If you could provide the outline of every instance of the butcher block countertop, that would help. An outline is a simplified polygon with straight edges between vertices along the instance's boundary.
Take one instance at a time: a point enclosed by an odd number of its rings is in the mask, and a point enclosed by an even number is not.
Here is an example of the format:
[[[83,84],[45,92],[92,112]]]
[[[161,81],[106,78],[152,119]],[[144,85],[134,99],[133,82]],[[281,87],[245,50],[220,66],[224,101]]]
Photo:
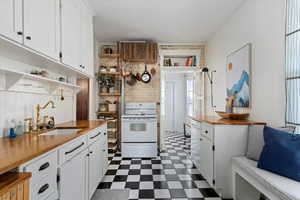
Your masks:
[[[203,122],[210,124],[217,125],[266,125],[266,123],[262,122],[258,122],[247,120],[240,120],[224,119],[219,117],[211,116],[203,116],[199,117],[191,117],[192,119],[196,121]]]
[[[0,138],[0,174],[4,174],[4,173],[17,167],[26,162],[47,152],[76,138],[85,134],[91,130],[100,126],[106,123],[106,121],[73,121],[68,123],[58,124],[56,127],[57,129],[61,128],[78,129],[82,129],[72,134],[67,134],[47,136],[43,136],[38,133],[31,134],[27,133],[21,136],[14,138]]]

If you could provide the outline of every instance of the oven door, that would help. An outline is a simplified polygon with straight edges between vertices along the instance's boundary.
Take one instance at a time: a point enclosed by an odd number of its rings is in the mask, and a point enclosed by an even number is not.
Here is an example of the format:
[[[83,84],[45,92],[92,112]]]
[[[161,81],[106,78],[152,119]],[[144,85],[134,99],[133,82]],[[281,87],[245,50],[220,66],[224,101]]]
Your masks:
[[[122,142],[156,142],[157,140],[157,122],[156,118],[135,118],[131,117],[133,118],[123,118],[122,121]]]

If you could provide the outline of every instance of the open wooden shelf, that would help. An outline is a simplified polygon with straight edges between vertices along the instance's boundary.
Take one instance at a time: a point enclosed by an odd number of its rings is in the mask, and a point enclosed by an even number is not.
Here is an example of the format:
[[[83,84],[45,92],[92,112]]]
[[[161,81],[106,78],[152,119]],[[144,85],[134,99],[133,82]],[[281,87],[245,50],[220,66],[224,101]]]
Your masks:
[[[114,144],[117,143],[118,139],[117,141],[117,138],[108,138],[108,143]]]
[[[99,96],[121,96],[121,94],[119,93],[99,93]]]
[[[108,75],[121,75],[121,73],[119,72],[99,72],[99,74]]]
[[[96,112],[96,114],[109,114],[113,115],[117,113],[116,112],[112,112],[108,111],[105,112],[99,111],[100,112]]]
[[[117,58],[121,55],[119,54],[99,54],[99,57],[102,58]]]

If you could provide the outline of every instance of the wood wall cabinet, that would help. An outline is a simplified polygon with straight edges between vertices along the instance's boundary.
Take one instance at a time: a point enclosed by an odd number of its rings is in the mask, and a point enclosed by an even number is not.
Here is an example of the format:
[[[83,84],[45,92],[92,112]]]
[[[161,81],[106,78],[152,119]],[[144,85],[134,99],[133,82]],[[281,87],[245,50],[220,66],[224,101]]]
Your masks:
[[[22,0],[1,0],[0,3],[0,25],[1,23],[0,30],[0,34],[4,35],[4,36],[17,42],[22,43],[23,41],[23,17]]]
[[[24,23],[24,45],[40,52],[50,57],[59,60],[60,42],[60,4],[59,0],[45,0],[41,1],[37,0],[24,0],[24,19],[23,17]]]
[[[158,48],[157,43],[147,43],[146,46],[146,52],[145,63],[148,64],[156,64],[157,62],[158,52]]]
[[[142,62],[152,64],[156,63],[157,59],[157,44],[153,43],[135,42],[137,43],[131,42],[133,43],[121,43],[120,46],[120,52],[122,60],[123,60],[126,62]]]
[[[0,176],[0,199],[3,200],[29,200],[29,184],[28,180],[30,179],[31,175],[30,173],[7,173]]]

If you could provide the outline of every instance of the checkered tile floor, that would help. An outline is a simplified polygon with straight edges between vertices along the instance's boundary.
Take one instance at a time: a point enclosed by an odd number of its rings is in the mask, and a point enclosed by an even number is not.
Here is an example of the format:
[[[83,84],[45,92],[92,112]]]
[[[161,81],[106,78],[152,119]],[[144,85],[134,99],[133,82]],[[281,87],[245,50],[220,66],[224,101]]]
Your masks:
[[[166,149],[159,153],[158,157],[150,159],[138,159],[122,158],[120,153],[110,154],[110,164],[107,172],[101,183],[99,184],[98,189],[130,189],[130,200],[145,199],[165,200],[169,199],[192,200],[221,200],[217,194],[208,184],[195,167],[189,158],[190,148],[190,139],[186,139],[183,134],[175,133],[168,133],[167,136],[165,145]]]

